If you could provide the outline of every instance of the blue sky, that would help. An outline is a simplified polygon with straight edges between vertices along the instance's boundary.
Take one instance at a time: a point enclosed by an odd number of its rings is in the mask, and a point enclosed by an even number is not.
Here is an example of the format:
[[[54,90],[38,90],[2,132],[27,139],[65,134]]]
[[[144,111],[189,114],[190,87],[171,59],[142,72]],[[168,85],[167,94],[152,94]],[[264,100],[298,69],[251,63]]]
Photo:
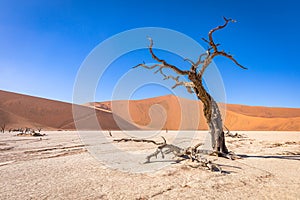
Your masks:
[[[94,47],[111,36],[130,29],[142,27],[162,27],[172,29],[183,33],[205,45],[201,40],[211,28],[223,23],[222,16],[235,18],[238,22],[215,34],[215,40],[220,43],[225,50],[233,54],[238,61],[250,70],[245,71],[235,66],[231,61],[221,58],[215,60],[223,79],[228,103],[283,107],[300,107],[300,66],[299,62],[300,2],[289,0],[282,1],[274,0],[256,0],[246,1],[236,0],[220,1],[185,0],[117,1],[17,1],[13,0],[7,1],[1,0],[0,5],[0,89],[10,91],[64,101],[71,102],[74,82],[81,64]],[[152,60],[146,50],[120,58],[113,63],[111,70],[107,71],[105,81],[107,91],[99,89],[96,96],[96,101],[109,100],[110,96],[106,95],[114,86],[114,80],[130,70],[133,64],[138,64],[145,59]],[[143,98],[167,94],[171,91],[152,86],[147,86],[140,89],[132,98]],[[171,57],[161,51],[160,56],[167,56],[169,63],[180,64],[179,60]]]

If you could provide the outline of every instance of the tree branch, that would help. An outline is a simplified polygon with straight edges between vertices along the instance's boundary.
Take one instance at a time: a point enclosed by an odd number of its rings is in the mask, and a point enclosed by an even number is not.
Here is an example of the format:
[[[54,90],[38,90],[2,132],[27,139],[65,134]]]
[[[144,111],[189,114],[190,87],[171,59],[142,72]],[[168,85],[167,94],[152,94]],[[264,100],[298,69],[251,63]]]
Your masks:
[[[146,68],[147,69],[153,69],[158,67],[158,69],[153,73],[157,73],[160,72],[164,78],[164,80],[171,79],[172,79],[177,83],[171,88],[173,89],[180,85],[185,86],[187,90],[189,93],[193,93],[193,91],[192,89],[194,85],[192,82],[179,81],[180,76],[175,77],[170,75],[167,76],[163,71],[164,68],[169,68],[174,70],[177,74],[183,75],[188,74],[188,71],[182,71],[180,70],[176,67],[167,63],[163,60],[157,58],[153,52],[152,50],[153,42],[151,38],[149,38],[150,42],[150,44],[149,48],[152,55],[156,57],[154,59],[162,63],[163,64],[156,64],[149,66],[144,63],[144,62],[133,67],[133,68],[142,67]],[[193,63],[196,65],[196,64],[199,65],[201,61],[201,57],[204,55],[200,55],[199,59],[198,59],[197,63]],[[181,72],[179,73],[178,73],[178,69]],[[192,61],[188,59],[191,63]]]
[[[188,71],[181,70],[175,66],[168,63],[164,60],[157,57],[154,53],[152,48],[153,46],[153,42],[152,38],[148,37],[149,42],[150,40],[149,50],[151,54],[153,59],[161,63],[162,63],[165,68],[169,68],[176,72],[178,74],[183,75],[187,75],[188,73]]]
[[[210,30],[208,35],[209,37],[209,41],[207,41],[209,44],[214,50],[216,52],[218,51],[217,48],[218,45],[215,44],[213,40],[213,36],[212,36],[215,31],[225,28],[229,22],[236,22],[236,21],[232,19],[228,19],[224,17],[223,18],[225,21],[226,22],[222,25],[216,27],[211,30]]]
[[[179,76],[175,77],[170,75],[168,76],[167,76],[162,73],[164,77],[164,80],[171,79],[175,80],[176,84],[171,88],[173,89],[181,85],[182,86],[186,87],[187,91],[190,93],[194,93],[192,89],[194,87],[194,83],[193,82],[179,81]]]
[[[210,64],[212,62],[213,58],[220,55],[228,58],[233,61],[236,65],[243,69],[247,69],[247,68],[243,66],[236,61],[233,56],[229,54],[224,51],[220,51],[219,52],[218,47],[220,44],[215,44],[214,40],[213,39],[213,33],[218,30],[225,28],[229,22],[236,22],[236,21],[232,19],[228,19],[224,17],[223,18],[225,21],[226,22],[222,25],[216,27],[209,31],[208,35],[209,39],[209,40],[204,39],[206,38],[201,38],[211,46],[207,49],[207,56],[203,63],[202,68],[199,73],[198,75],[201,79],[206,69]],[[213,50],[213,52],[210,51]]]
[[[222,51],[218,51],[217,54],[218,55],[220,55],[228,58],[233,61],[236,65],[243,69],[249,69],[245,67],[240,64],[234,59],[232,55],[225,53],[227,52]]]
[[[202,60],[202,56],[203,57],[207,56],[206,57],[208,56],[207,52],[202,54],[201,54],[198,59],[196,63],[195,64],[196,68],[197,67],[201,64],[204,63],[204,60]]]
[[[119,142],[131,142],[129,141],[136,142],[141,142],[148,143],[152,143],[156,145],[165,145],[166,143],[166,139],[162,136],[161,136],[163,140],[164,141],[159,143],[153,140],[141,139],[131,138],[127,138],[115,139],[112,141]]]
[[[142,67],[146,68],[147,69],[153,69],[157,67],[163,67],[163,65],[159,64],[155,64],[151,66],[147,66],[146,64],[142,63],[140,64],[139,64],[133,67],[133,68]]]
[[[192,66],[196,65],[191,59],[187,58],[186,58],[183,60],[189,62]]]
[[[198,74],[198,75],[200,78],[201,79],[206,69],[210,64],[212,61],[213,57],[212,56],[208,56],[204,61],[204,62],[200,71]]]
[[[209,54],[206,52],[207,53],[200,54],[196,63],[191,60],[192,59],[185,58],[184,61],[186,61],[190,63],[191,65],[190,71],[196,73],[196,71],[199,66],[199,65],[204,63],[205,59],[203,61],[202,58],[206,56],[206,58]]]
[[[180,81],[176,82],[176,84],[171,88],[173,89],[179,86],[183,86],[186,87],[187,91],[192,94],[193,92],[194,94],[193,90],[194,84],[193,82],[189,82]]]

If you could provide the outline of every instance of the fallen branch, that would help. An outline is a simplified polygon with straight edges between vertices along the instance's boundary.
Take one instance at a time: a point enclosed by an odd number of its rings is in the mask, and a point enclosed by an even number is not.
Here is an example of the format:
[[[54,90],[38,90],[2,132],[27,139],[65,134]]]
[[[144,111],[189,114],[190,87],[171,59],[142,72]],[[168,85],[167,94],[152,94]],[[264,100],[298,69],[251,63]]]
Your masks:
[[[231,133],[229,129],[224,125],[224,126],[227,131],[225,134],[226,137],[239,138],[244,138],[247,137],[238,133],[237,132],[233,134],[234,133]]]
[[[181,161],[185,160],[190,161],[193,163],[191,164],[190,162],[189,166],[195,168],[201,167],[205,167],[212,171],[215,171],[222,172],[222,171],[221,167],[209,160],[203,157],[203,155],[218,156],[222,156],[222,157],[234,160],[235,159],[240,158],[232,152],[225,154],[221,152],[217,152],[212,150],[208,150],[198,149],[202,144],[203,143],[200,143],[192,147],[184,148],[182,148],[172,144],[167,144],[166,139],[162,136],[163,142],[157,142],[153,140],[144,139],[128,138],[115,139],[112,141],[119,142],[137,142],[152,143],[158,146],[156,150],[151,154],[146,157],[146,162],[145,160],[144,164],[149,163],[151,162],[151,158],[153,157],[157,158],[157,157],[160,153],[163,159],[165,158],[165,154],[168,154],[173,153],[174,156],[181,159]]]
[[[112,141],[119,142],[131,142],[129,141],[137,142],[152,143],[156,145],[161,145],[166,143],[166,141],[164,137],[162,137],[164,141],[163,143],[157,143],[157,142],[153,140],[141,139],[131,138],[127,138],[115,139]]]

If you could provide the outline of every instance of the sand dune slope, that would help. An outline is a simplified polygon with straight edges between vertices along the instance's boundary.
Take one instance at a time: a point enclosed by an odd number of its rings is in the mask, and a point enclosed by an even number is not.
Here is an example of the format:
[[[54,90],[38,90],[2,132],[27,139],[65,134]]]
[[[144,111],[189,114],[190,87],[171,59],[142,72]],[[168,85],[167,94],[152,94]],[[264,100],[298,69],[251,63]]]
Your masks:
[[[72,110],[73,104],[41,98],[4,91],[0,91],[0,124],[6,124],[6,129],[13,128],[28,127],[33,128],[42,127],[40,128],[51,130],[63,129],[68,130],[75,130],[75,122],[82,129],[87,129],[92,130],[99,129],[99,123],[102,129],[108,129],[119,130],[120,128],[114,118],[123,125],[122,128],[129,129],[135,129],[137,128],[119,117],[106,112],[86,107],[87,106],[73,105],[77,114],[74,122]]]
[[[88,103],[84,106],[74,105],[76,117],[74,123],[72,108],[72,104],[3,91],[0,90],[0,125],[5,124],[7,129],[12,128],[29,127],[33,128],[42,127],[43,129],[54,130],[60,129],[69,130],[75,130],[75,123],[80,129],[91,130],[99,129],[99,123],[102,129],[110,129],[115,130],[124,129],[128,130],[139,129],[150,129],[189,130],[193,129],[206,130],[207,128],[206,121],[203,115],[201,102],[177,97],[170,95],[140,100],[124,100],[109,102],[104,102]],[[300,131],[300,108],[277,108],[239,105],[227,104],[228,105],[221,104],[220,107],[224,117],[226,126],[231,130],[248,130],[281,131]]]
[[[173,130],[180,129],[184,130],[189,129],[207,129],[206,121],[202,111],[202,103],[195,101],[169,95],[141,100],[102,102],[89,104],[96,107],[109,110],[130,121],[132,121],[137,125],[146,128],[152,128],[156,129],[160,128]],[[228,105],[220,104],[221,111],[225,120],[225,125],[232,130],[248,130],[281,131],[300,131],[300,108],[277,108],[239,105],[227,104]]]

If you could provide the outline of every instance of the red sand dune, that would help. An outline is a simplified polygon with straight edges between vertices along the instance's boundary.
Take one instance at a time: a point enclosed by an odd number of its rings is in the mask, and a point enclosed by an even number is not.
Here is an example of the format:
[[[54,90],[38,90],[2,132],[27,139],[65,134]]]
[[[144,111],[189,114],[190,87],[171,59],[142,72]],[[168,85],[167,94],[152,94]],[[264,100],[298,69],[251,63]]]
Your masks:
[[[91,107],[95,107],[96,109],[78,105],[75,106],[78,115],[75,121],[83,129],[95,130],[99,128],[98,121],[103,129],[119,130],[120,129],[156,129],[160,128],[172,130],[181,129],[208,129],[202,111],[202,106],[201,102],[176,97],[176,96],[169,95],[141,100],[120,101],[91,103],[85,104]],[[0,125],[6,124],[6,129],[13,128],[28,127],[35,128],[42,127],[43,129],[54,130],[60,129],[71,130],[75,130],[75,125],[72,112],[72,104],[8,92],[0,90]],[[227,105],[221,105],[222,109],[226,106],[227,110],[224,112],[225,124],[230,130],[239,130],[300,131],[300,108],[274,108],[254,106],[235,105],[229,104]],[[110,112],[113,111],[114,115]]]
[[[69,130],[74,130],[75,128],[72,111],[72,104],[25,95],[8,92],[0,90],[0,125],[6,124],[6,129],[27,127],[35,129],[39,127],[49,130],[56,130],[60,129]],[[125,121],[117,116],[113,116],[111,113],[92,109],[85,106],[74,105],[77,112],[76,122],[80,127],[80,129],[84,129],[95,130],[99,129],[98,122],[94,123],[97,119],[103,129],[119,130],[120,129],[116,123],[115,119],[127,129],[137,129],[136,127]]]
[[[177,98],[176,96],[169,95],[165,96],[141,100],[120,101],[108,102],[104,102],[94,103],[95,106],[102,109],[108,109],[129,121],[131,120],[139,126],[147,126],[143,128],[158,128],[163,127],[163,129],[192,129],[195,127],[201,130],[208,128],[202,111],[202,103],[198,101],[181,98]],[[220,105],[225,121],[225,125],[231,130],[250,130],[279,131],[300,131],[300,108],[278,108],[254,106],[237,105],[229,104],[226,105],[222,104]],[[167,113],[165,122],[161,126],[161,121],[165,119],[162,115],[163,112]],[[153,119],[151,123],[151,118]]]

